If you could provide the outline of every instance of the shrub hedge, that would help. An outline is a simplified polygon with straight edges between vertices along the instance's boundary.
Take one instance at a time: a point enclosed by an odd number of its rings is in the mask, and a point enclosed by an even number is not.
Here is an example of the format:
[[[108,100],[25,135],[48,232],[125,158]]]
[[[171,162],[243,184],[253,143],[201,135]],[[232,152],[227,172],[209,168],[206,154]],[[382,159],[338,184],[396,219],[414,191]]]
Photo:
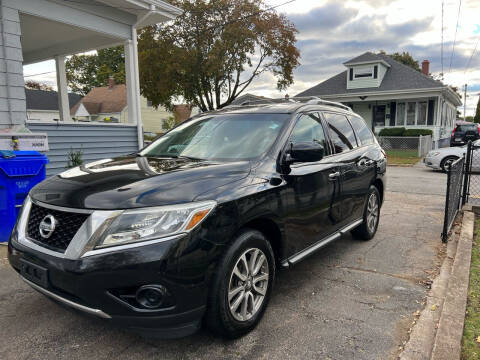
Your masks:
[[[423,136],[430,135],[434,135],[433,134],[432,130],[428,129],[406,129],[402,127],[397,127],[399,128],[386,128],[382,129],[379,133],[379,136],[408,136],[413,137],[422,135]]]

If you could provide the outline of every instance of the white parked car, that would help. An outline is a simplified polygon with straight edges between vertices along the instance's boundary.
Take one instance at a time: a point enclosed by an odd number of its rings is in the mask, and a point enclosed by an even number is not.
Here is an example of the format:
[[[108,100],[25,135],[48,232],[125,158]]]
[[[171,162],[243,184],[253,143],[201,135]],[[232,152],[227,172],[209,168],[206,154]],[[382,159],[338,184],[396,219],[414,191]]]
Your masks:
[[[423,160],[425,165],[433,169],[445,171],[448,166],[453,162],[459,158],[466,154],[467,149],[467,145],[459,147],[451,147],[436,149],[429,152]],[[473,143],[475,147],[479,147],[474,150],[472,162],[472,170],[476,171],[480,171],[480,140],[477,140]]]

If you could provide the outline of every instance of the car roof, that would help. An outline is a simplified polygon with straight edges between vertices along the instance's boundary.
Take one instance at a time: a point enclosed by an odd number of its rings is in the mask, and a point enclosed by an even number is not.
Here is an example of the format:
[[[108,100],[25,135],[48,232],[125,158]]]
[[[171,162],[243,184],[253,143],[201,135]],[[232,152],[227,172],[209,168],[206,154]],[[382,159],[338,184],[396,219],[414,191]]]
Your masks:
[[[356,114],[340,107],[320,104],[310,104],[295,102],[290,103],[277,103],[238,105],[234,105],[228,106],[222,109],[202,114],[202,115],[209,114],[235,114],[258,113],[277,113],[292,114],[297,112],[310,111],[332,111],[346,113],[344,114],[356,115]]]

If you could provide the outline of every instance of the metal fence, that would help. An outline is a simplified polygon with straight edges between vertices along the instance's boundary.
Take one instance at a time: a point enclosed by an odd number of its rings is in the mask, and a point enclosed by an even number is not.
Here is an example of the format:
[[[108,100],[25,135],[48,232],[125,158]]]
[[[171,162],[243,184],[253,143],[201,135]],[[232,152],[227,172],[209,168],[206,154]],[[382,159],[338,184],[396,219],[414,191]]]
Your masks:
[[[464,185],[463,178],[464,180],[464,174],[465,156],[453,162],[448,168],[447,173],[447,184],[445,206],[444,222],[442,236],[442,241],[447,242],[449,232],[459,209],[460,209],[462,202],[462,197]]]
[[[381,145],[384,150],[391,152],[394,156],[398,156],[403,157],[403,156],[414,157],[424,157],[432,148],[432,138],[431,134],[426,136],[419,136],[411,137],[401,136],[397,137],[391,136],[382,136],[378,137],[379,144]]]
[[[476,145],[470,141],[467,146],[466,156],[465,175],[463,195],[463,203],[469,202],[469,203],[477,205],[480,204],[480,145]]]

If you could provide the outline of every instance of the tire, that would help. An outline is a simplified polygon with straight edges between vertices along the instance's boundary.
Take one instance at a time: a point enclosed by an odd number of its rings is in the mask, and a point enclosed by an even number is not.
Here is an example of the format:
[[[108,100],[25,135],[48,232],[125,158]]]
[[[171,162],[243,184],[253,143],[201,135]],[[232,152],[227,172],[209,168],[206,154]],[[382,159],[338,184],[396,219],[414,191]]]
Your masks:
[[[447,166],[459,158],[456,156],[448,156],[441,160],[440,166],[443,172],[447,172]]]
[[[363,240],[369,240],[373,238],[377,232],[380,215],[380,195],[378,190],[375,186],[371,185],[368,191],[364,207],[363,216],[363,221],[361,225],[352,230],[352,234],[355,238]]]
[[[254,329],[261,319],[268,304],[275,277],[275,262],[272,247],[263,234],[258,231],[250,229],[243,229],[234,240],[219,262],[209,293],[205,322],[210,331],[219,336],[232,339],[242,336]],[[253,262],[259,272],[255,273],[245,267],[244,256],[249,268]],[[254,279],[260,277],[264,279],[255,283]],[[242,281],[237,273],[246,279]],[[262,253],[265,257],[260,264]],[[246,311],[244,311],[245,298],[246,300]],[[229,293],[234,294],[229,298]]]

